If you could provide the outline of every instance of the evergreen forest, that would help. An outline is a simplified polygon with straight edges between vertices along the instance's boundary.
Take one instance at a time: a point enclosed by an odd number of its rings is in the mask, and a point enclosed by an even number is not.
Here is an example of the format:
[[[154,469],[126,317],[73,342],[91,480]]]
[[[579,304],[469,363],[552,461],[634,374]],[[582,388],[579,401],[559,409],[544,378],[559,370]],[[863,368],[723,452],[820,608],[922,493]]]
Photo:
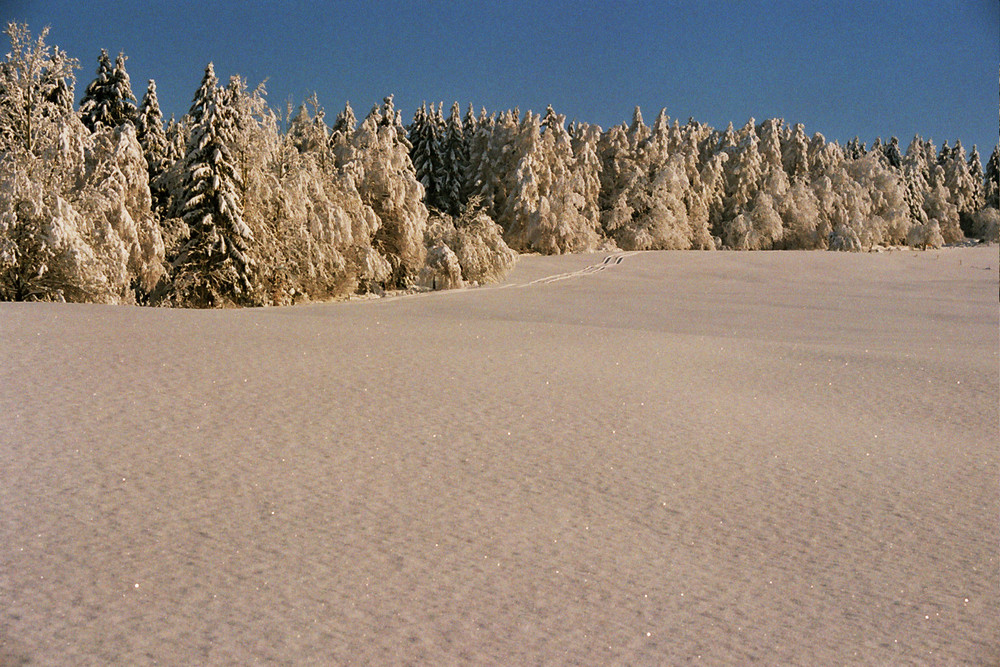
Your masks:
[[[997,242],[1000,225],[1000,148],[994,147],[984,169],[978,148],[913,137],[905,147],[895,137],[866,144],[856,138],[842,145],[777,118],[717,129],[690,119],[682,123],[662,111],[648,124],[637,107],[630,122],[607,128],[567,119],[550,107],[541,114],[422,104],[407,123],[389,95],[359,120],[349,103],[335,116],[328,117],[316,96],[282,112],[269,106],[263,85],[252,88],[239,75],[220,82],[210,62],[185,116],[163,119],[153,79],[137,99],[122,55],[99,54],[96,75],[75,107],[77,61],[18,23],[7,25],[10,50],[0,65],[0,301],[47,300],[201,307],[280,305],[391,290],[448,288],[500,280],[522,253],[564,253],[603,250],[768,250],[801,249],[864,251],[903,245],[926,249],[975,240]]]

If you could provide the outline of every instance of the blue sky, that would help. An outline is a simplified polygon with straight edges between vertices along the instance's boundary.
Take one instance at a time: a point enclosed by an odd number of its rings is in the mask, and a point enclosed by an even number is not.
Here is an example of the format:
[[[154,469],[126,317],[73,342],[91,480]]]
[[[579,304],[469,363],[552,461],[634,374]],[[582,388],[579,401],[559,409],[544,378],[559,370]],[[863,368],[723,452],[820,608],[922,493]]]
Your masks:
[[[98,50],[125,51],[134,92],[141,99],[148,78],[155,78],[164,115],[185,113],[207,62],[213,60],[221,80],[240,73],[253,85],[266,79],[272,108],[300,102],[315,90],[331,119],[349,99],[360,118],[387,93],[394,93],[407,122],[422,100],[468,103],[494,111],[517,107],[540,112],[549,104],[568,117],[605,126],[629,120],[637,103],[650,123],[661,107],[684,123],[689,116],[717,127],[776,116],[844,143],[856,134],[869,143],[877,136],[897,135],[904,147],[916,132],[939,143],[960,138],[968,148],[978,142],[984,161],[998,140],[998,65],[1000,61],[1000,4],[997,0],[701,2],[496,1],[414,2],[209,2],[1,0],[0,19],[28,23],[33,32],[51,25],[49,40],[80,60],[78,96],[95,74]]]

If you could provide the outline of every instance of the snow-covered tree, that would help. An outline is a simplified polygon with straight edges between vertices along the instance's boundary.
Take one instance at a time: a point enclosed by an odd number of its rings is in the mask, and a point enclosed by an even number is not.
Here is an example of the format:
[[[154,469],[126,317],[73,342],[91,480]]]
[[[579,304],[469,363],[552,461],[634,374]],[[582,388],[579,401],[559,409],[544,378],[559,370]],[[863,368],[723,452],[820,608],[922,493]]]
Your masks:
[[[985,178],[982,166],[981,158],[976,145],[974,144],[968,159],[967,164],[973,188],[972,199],[972,208],[977,211],[983,208],[985,204],[984,193],[984,182]]]
[[[575,167],[570,138],[565,128],[565,117],[553,113],[549,115],[543,133],[541,118],[529,111],[520,126],[515,149],[520,158],[512,187],[499,221],[505,229],[505,240],[515,249],[549,254],[590,250],[596,247],[598,240],[596,216],[588,215],[584,193],[587,184]]]
[[[34,40],[24,25],[9,24],[7,30],[12,49],[0,64],[0,300],[57,300],[111,302],[133,302],[151,289],[162,273],[163,247],[159,232],[150,212],[148,184],[141,150],[130,125],[91,134],[72,110],[53,91],[59,88],[59,80],[71,81],[74,62],[57,49],[53,52],[45,43],[46,30]]]
[[[334,124],[331,130],[330,141],[332,145],[341,140],[346,141],[349,137],[353,135],[357,125],[357,121],[353,110],[349,101],[345,103],[345,107],[337,116]]]
[[[88,85],[80,106],[80,110],[83,122],[91,131],[95,131],[100,127],[115,127],[126,122],[134,122],[136,113],[135,98],[131,88],[129,76],[125,67],[126,55],[119,53],[112,67],[107,51],[102,49],[96,78]]]
[[[795,180],[804,180],[809,178],[809,142],[802,123],[794,124],[793,132],[784,143],[782,150],[782,160],[784,168],[790,179]]]
[[[459,105],[456,101],[452,107],[443,132],[440,151],[441,165],[440,169],[442,177],[438,186],[438,198],[441,209],[456,216],[464,204],[465,177],[468,161],[468,148],[460,113]]]
[[[883,150],[883,153],[890,167],[896,168],[900,168],[902,163],[902,156],[900,152],[898,137],[893,136]]]
[[[182,211],[183,219],[190,231],[190,238],[172,261],[174,295],[185,303],[201,306],[217,306],[225,303],[248,304],[252,293],[252,267],[246,249],[253,233],[244,221],[238,195],[240,184],[239,175],[233,161],[231,145],[235,128],[234,115],[227,101],[225,91],[216,87],[200,89],[197,101],[199,120],[192,126],[185,159],[185,176]],[[205,72],[212,72],[211,64]]]
[[[460,216],[455,217],[444,214],[435,214],[429,221],[424,239],[429,253],[428,267],[423,273],[421,282],[426,286],[437,289],[469,283],[478,284],[498,281],[506,274],[517,260],[517,253],[508,247],[502,237],[503,230],[482,211],[477,198],[472,198]],[[459,271],[455,271],[449,252],[453,255]]]
[[[290,118],[287,134],[287,139],[293,147],[300,152],[315,151],[324,151],[328,148],[329,140],[329,131],[324,120],[325,114],[314,92],[306,102],[300,105],[294,115]],[[312,107],[312,114],[308,111]]]
[[[923,207],[928,220],[934,222],[939,226],[940,232],[945,243],[960,243],[964,238],[960,225],[959,209],[952,200],[951,194],[945,184],[945,178],[944,169],[940,166],[935,166],[929,189],[924,198]]]
[[[764,172],[763,159],[759,150],[759,141],[751,118],[741,133],[742,139],[740,143],[732,152],[732,157],[727,163],[726,210],[726,217],[731,220],[748,209],[757,191]]]
[[[363,202],[372,208],[380,223],[372,242],[374,249],[390,263],[392,274],[385,287],[403,288],[414,282],[424,262],[426,251],[422,240],[429,213],[423,201],[423,189],[418,181],[408,152],[409,143],[395,117],[391,97],[387,97],[382,108],[374,108],[355,133],[352,142],[356,153],[354,169],[358,175],[357,186]]]
[[[429,111],[424,103],[417,110],[409,129],[410,154],[416,177],[423,187],[426,206],[440,210],[444,210],[442,203],[443,156],[441,154],[441,135],[443,128],[439,126],[438,115],[432,104]]]
[[[147,88],[137,112],[135,122],[136,134],[142,148],[147,164],[154,211],[163,211],[169,200],[169,193],[160,179],[167,169],[176,159],[170,152],[170,145],[163,126],[163,118],[158,101],[155,80],[149,79]]]
[[[516,114],[506,110],[496,120],[490,119],[480,121],[476,134],[470,143],[470,154],[466,180],[470,197],[478,197],[488,215],[497,222],[501,221],[503,213],[507,208],[507,198],[514,184],[514,177],[521,155],[518,146],[517,139],[520,129],[515,118]]]
[[[0,64],[0,152],[21,151],[37,155],[40,145],[45,144],[59,126],[60,120],[72,111],[72,105],[67,106],[63,91],[72,89],[75,81],[73,71],[78,65],[77,60],[68,58],[57,47],[53,50],[45,44],[47,28],[34,40],[26,25],[9,23],[4,32],[11,42],[11,50]]]
[[[984,198],[985,207],[1000,209],[1000,144],[992,152],[985,171]]]
[[[191,107],[188,113],[188,123],[192,127],[200,123],[208,107],[216,103],[217,90],[219,86],[219,82],[214,69],[214,62],[209,62],[206,67],[200,84],[194,95]]]

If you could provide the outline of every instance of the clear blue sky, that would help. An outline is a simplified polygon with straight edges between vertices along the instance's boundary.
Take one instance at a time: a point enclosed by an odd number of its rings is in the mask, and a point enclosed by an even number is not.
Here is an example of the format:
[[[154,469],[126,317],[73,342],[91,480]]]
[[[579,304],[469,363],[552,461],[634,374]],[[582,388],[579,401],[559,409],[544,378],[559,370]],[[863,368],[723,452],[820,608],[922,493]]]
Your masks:
[[[221,80],[240,73],[253,85],[266,78],[271,106],[279,109],[290,99],[296,104],[315,91],[331,120],[348,98],[360,118],[387,93],[393,93],[407,123],[421,100],[469,103],[495,111],[516,107],[542,112],[548,103],[568,117],[608,126],[628,120],[637,103],[650,123],[661,107],[684,123],[689,116],[717,127],[776,116],[843,143],[855,135],[870,143],[875,136],[897,135],[905,146],[916,132],[938,142],[960,138],[968,148],[978,142],[984,161],[998,140],[998,66],[1000,62],[1000,4],[997,0],[783,1],[601,2],[477,1],[208,2],[0,0],[0,19],[27,22],[34,33],[50,24],[49,44],[57,44],[81,61],[77,96],[94,76],[99,49],[126,52],[134,92],[140,100],[148,78],[155,78],[164,115],[185,113],[207,62],[213,60]]]

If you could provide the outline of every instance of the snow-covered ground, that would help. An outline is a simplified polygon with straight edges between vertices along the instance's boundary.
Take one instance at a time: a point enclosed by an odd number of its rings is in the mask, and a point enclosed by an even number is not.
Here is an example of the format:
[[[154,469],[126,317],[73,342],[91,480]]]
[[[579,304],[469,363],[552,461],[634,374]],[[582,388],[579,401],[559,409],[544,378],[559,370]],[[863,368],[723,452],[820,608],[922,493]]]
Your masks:
[[[1000,659],[998,399],[998,251],[996,246],[920,252],[625,253],[523,258],[502,286],[366,301],[258,310],[197,311],[58,304],[0,303],[0,664],[457,664],[673,664],[699,658],[710,664],[995,663]]]

